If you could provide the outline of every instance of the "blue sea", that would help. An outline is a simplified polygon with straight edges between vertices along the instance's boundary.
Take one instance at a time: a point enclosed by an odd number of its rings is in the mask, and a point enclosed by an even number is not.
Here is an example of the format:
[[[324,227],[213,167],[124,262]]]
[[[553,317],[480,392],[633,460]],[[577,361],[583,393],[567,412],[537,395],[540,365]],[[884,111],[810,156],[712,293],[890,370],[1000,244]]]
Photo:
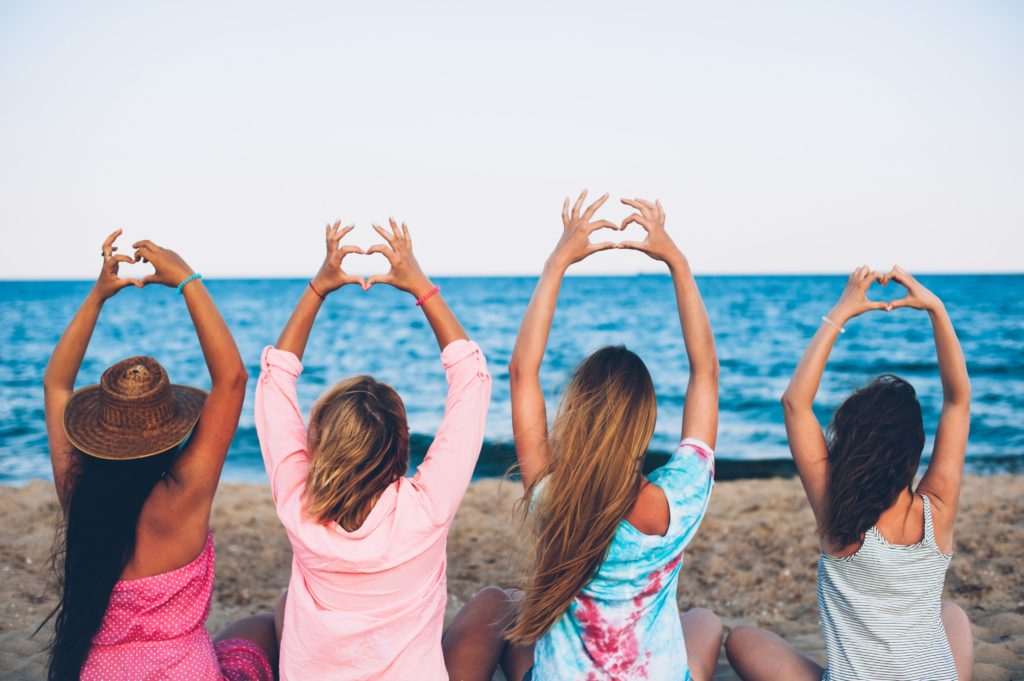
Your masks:
[[[808,340],[843,288],[845,276],[709,276],[697,278],[715,331],[721,366],[721,415],[717,455],[729,478],[791,471],[779,398]],[[300,400],[306,410],[329,385],[354,373],[369,373],[394,385],[406,402],[416,462],[441,419],[446,388],[436,343],[421,313],[408,296],[381,285],[364,294],[351,286],[330,297],[313,330],[299,387]],[[644,358],[655,380],[660,414],[652,447],[653,455],[670,451],[678,437],[688,369],[669,276],[568,277],[563,288],[542,373],[551,415],[571,370],[588,353],[606,344],[624,344]],[[921,276],[946,303],[965,349],[973,386],[972,427],[968,451],[968,469],[984,473],[1024,470],[1024,275]],[[13,483],[50,476],[43,413],[42,376],[52,348],[92,284],[88,282],[7,282],[0,283],[0,482]],[[849,392],[880,373],[893,372],[911,381],[919,391],[928,432],[934,431],[942,398],[928,314],[909,309],[869,314],[853,320],[838,341],[818,396],[822,423]],[[174,382],[209,387],[209,378],[182,299],[167,287],[125,290],[106,304],[79,376],[79,386],[96,382],[105,366],[133,354],[153,355],[165,366]],[[466,328],[487,354],[494,379],[493,398],[477,477],[500,475],[513,460],[507,364],[536,277],[455,277],[436,280]],[[236,338],[251,375],[250,391],[224,475],[227,480],[256,481],[265,479],[251,410],[261,348],[274,342],[306,280],[206,280]],[[888,298],[898,297],[898,291],[885,289]]]

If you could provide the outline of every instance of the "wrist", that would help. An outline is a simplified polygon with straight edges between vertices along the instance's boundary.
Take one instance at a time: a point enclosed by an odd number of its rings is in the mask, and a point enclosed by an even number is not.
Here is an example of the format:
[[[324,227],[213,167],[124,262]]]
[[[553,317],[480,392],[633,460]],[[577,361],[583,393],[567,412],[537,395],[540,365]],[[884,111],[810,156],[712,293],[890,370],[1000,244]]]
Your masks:
[[[433,291],[436,285],[428,278],[424,277],[423,279],[417,282],[408,288],[407,291],[418,300],[420,300],[432,291]]]
[[[663,259],[672,274],[679,273],[689,273],[689,267],[688,260],[680,250],[676,249]]]
[[[112,294],[108,294],[100,290],[100,286],[97,282],[90,291],[86,298],[85,303],[101,307]]]
[[[828,318],[838,325],[842,326],[855,316],[845,307],[839,305],[835,305],[827,314]]]
[[[321,298],[325,298],[329,294],[335,291],[345,284],[343,283],[332,283],[318,274],[311,279],[309,288]]]
[[[564,275],[571,263],[566,258],[562,257],[556,252],[549,256],[544,266],[544,271],[548,273],[559,275]]]

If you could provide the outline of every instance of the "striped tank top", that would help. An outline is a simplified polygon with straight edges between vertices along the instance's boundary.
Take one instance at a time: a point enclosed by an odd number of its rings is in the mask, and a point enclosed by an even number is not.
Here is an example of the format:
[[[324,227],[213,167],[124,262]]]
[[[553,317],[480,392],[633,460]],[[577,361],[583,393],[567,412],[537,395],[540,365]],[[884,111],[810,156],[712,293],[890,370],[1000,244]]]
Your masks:
[[[826,644],[828,664],[823,681],[869,680],[876,681],[955,681],[957,676],[951,650],[941,617],[941,601],[945,574],[952,556],[943,554],[936,545],[929,497],[922,495],[924,507],[924,537],[919,543],[905,546],[888,543],[874,525],[869,529],[859,550],[850,556],[839,558],[822,553],[819,561],[817,594],[820,618]]]

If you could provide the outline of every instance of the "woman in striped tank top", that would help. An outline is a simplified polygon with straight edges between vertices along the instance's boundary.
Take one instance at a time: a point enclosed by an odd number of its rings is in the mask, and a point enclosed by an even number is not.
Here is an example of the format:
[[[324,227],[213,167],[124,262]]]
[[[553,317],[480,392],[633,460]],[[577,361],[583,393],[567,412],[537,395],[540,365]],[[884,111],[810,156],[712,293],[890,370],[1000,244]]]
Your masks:
[[[942,601],[943,580],[952,554],[953,533],[969,427],[970,386],[965,363],[954,328],[941,300],[897,265],[885,276],[864,266],[851,274],[842,298],[823,321],[801,360],[782,399],[791,451],[820,531],[821,552],[818,579],[818,602],[829,667],[823,669],[776,635],[745,624],[733,629],[725,647],[731,664],[744,681],[776,679],[969,680],[974,652],[969,621],[961,608]],[[864,312],[907,307],[927,311],[933,328],[943,393],[943,404],[930,464],[915,490],[914,483],[925,440],[921,409],[912,385],[893,375],[882,376],[855,392],[837,409],[826,438],[813,411],[813,404],[829,354],[845,323]],[[873,281],[885,285],[893,280],[907,289],[907,297],[888,303],[868,300],[866,293]]]

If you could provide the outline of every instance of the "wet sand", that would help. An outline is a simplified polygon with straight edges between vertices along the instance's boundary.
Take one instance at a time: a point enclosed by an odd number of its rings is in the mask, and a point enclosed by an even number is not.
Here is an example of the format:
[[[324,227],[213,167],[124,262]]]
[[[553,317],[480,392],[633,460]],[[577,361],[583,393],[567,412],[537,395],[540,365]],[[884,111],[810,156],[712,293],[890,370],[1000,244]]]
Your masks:
[[[818,627],[815,594],[817,553],[812,517],[797,479],[723,481],[716,486],[708,516],[686,555],[678,596],[680,608],[704,606],[720,614],[727,627],[746,620],[771,628],[819,661],[824,662],[823,640]],[[1024,476],[967,476],[955,536],[955,554],[946,582],[946,598],[962,606],[971,618],[976,654],[974,678],[979,681],[1024,680]],[[50,630],[46,628],[35,638],[29,637],[56,601],[48,564],[58,507],[51,484],[35,481],[23,487],[0,487],[0,512],[5,520],[0,531],[0,676],[5,679],[44,679],[45,645]],[[217,542],[217,579],[209,627],[213,632],[237,617],[270,609],[288,578],[291,550],[277,521],[266,487],[258,485],[222,484],[211,519]],[[513,508],[521,489],[515,481],[483,480],[472,484],[452,528],[449,543],[449,619],[480,588],[489,584],[518,585],[524,565],[516,546],[522,530]],[[736,679],[722,655],[715,679]]]

